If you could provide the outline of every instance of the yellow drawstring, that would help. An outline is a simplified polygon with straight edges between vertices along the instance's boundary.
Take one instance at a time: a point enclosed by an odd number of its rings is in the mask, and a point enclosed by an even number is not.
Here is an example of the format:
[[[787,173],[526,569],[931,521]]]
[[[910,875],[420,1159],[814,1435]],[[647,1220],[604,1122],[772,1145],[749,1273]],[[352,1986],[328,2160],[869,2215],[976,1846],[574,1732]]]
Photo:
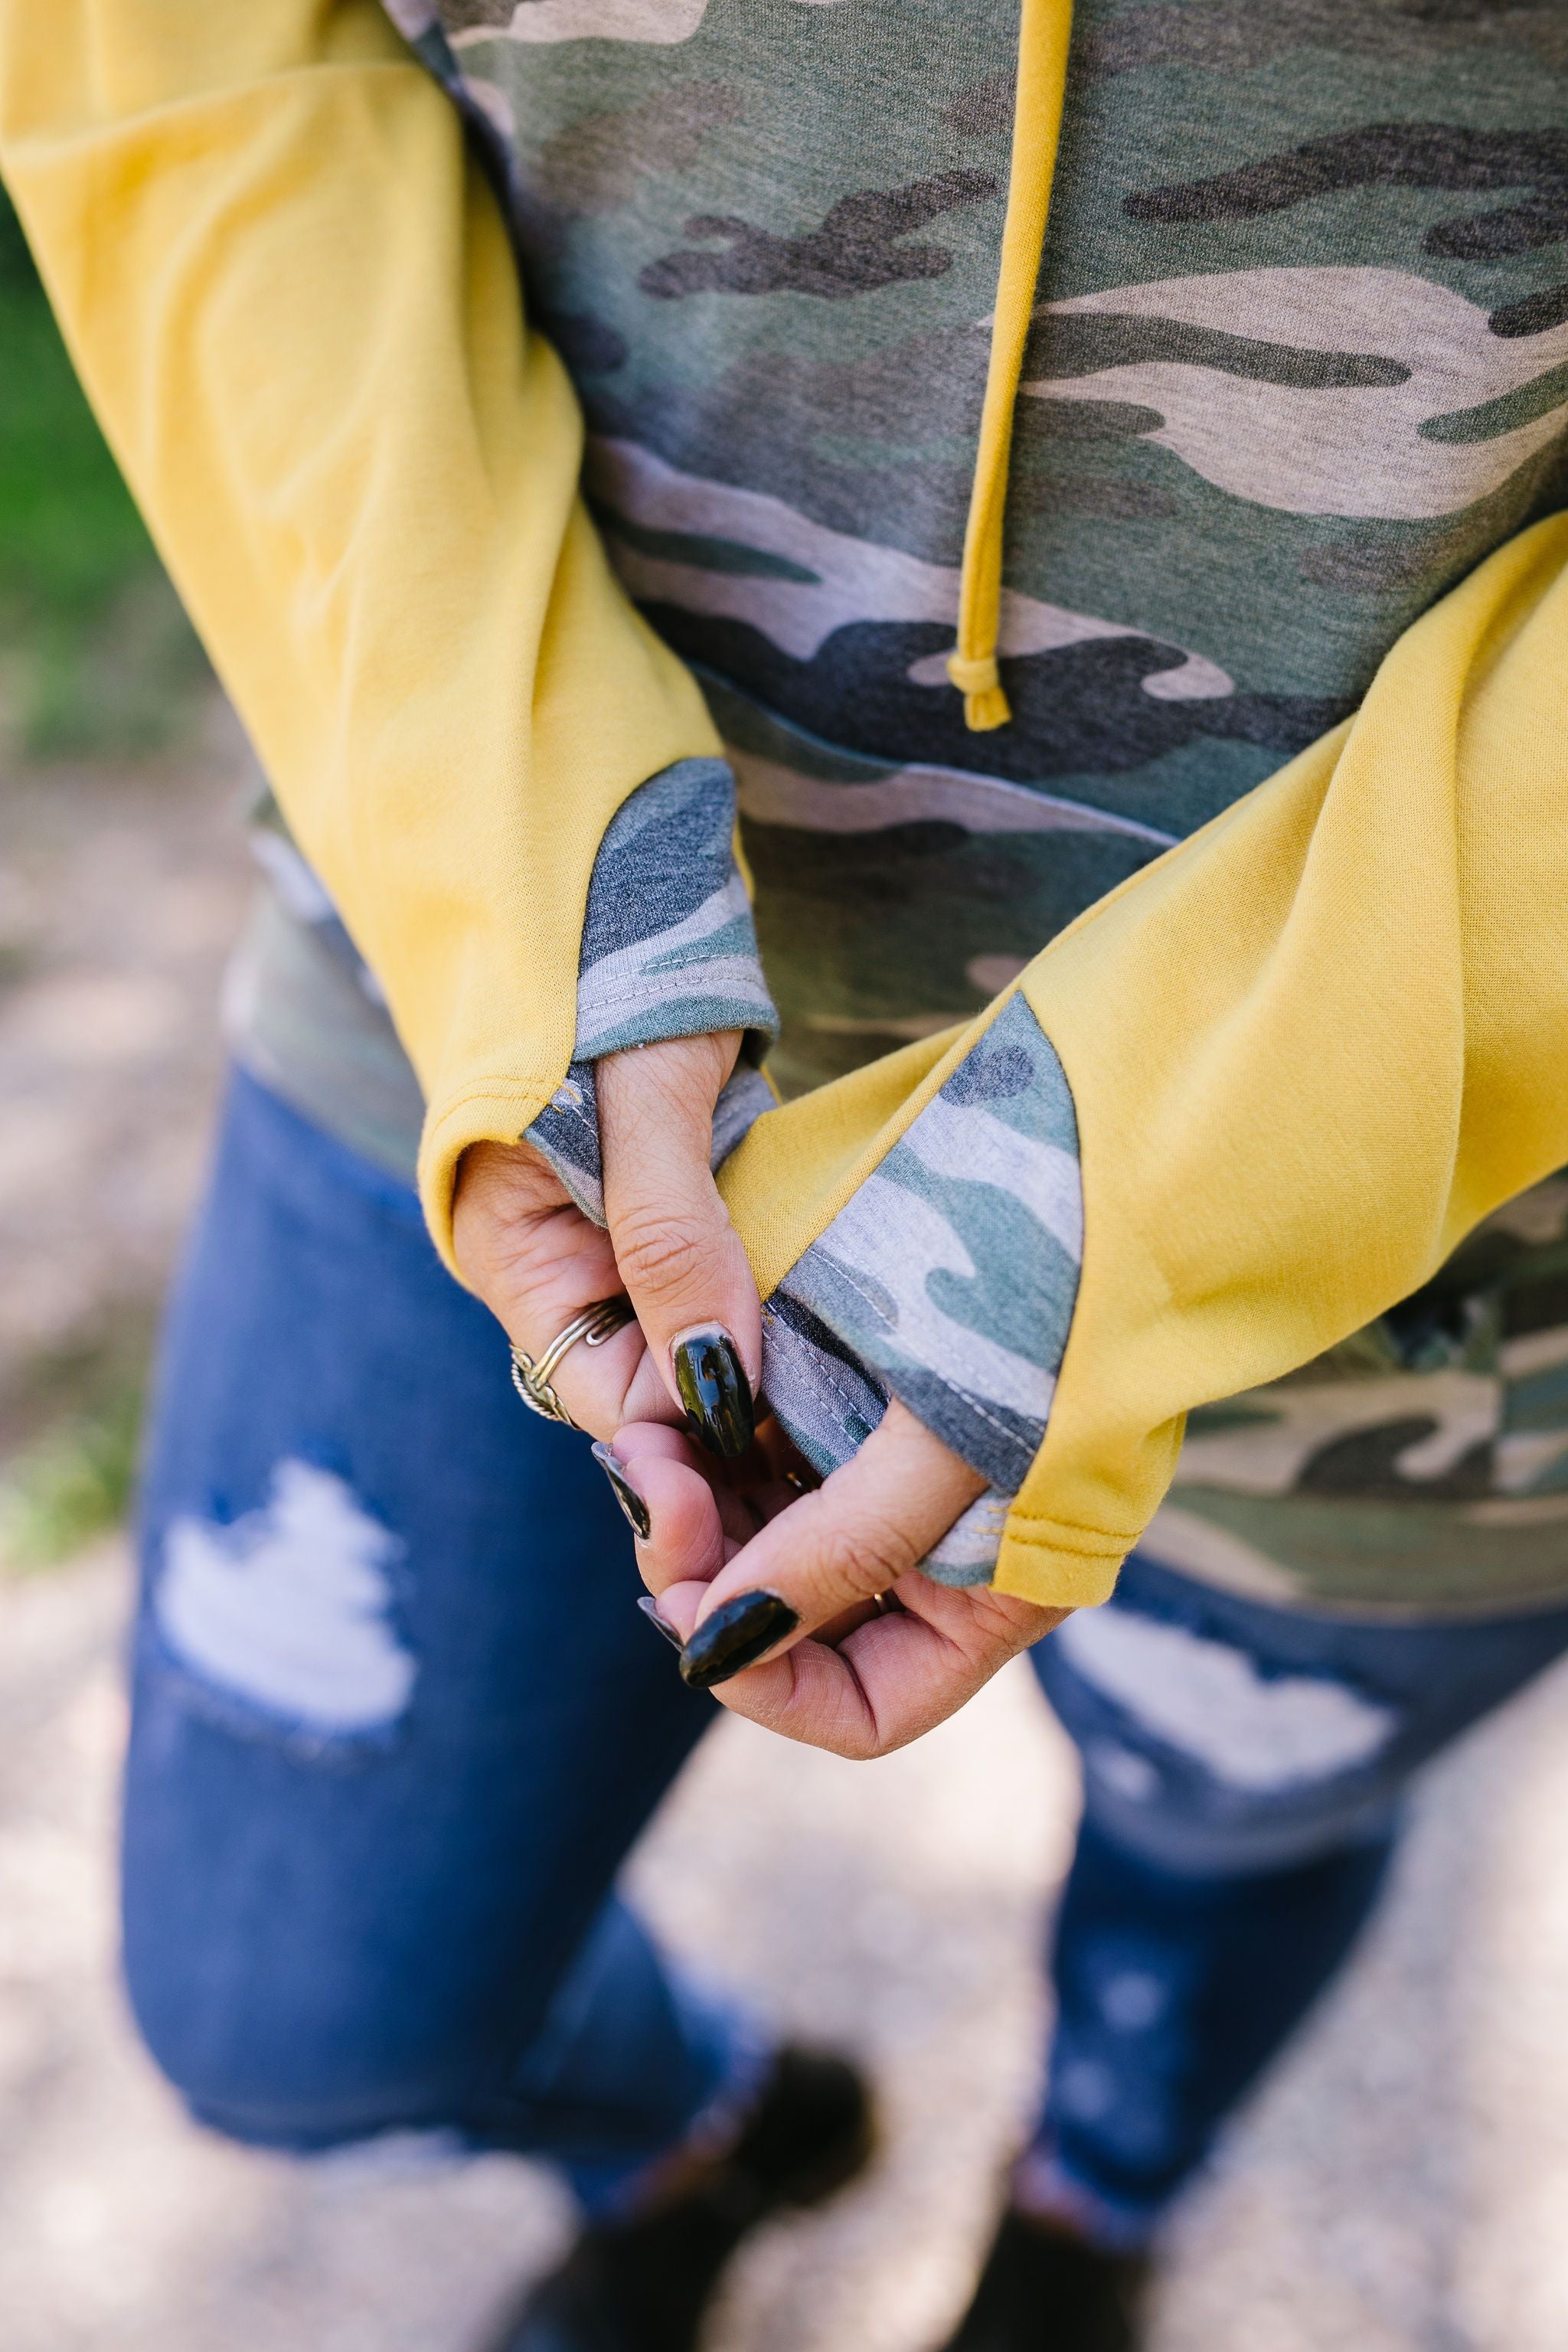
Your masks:
[[[1033,306],[1059,137],[1072,13],[1071,0],[1021,0],[1017,79],[1007,199],[982,417],[965,535],[960,590],[957,648],[947,662],[948,676],[963,695],[965,723],[973,730],[991,730],[1008,723],[1011,713],[998,677],[996,648],[999,625],[1004,523],[1015,404]]]

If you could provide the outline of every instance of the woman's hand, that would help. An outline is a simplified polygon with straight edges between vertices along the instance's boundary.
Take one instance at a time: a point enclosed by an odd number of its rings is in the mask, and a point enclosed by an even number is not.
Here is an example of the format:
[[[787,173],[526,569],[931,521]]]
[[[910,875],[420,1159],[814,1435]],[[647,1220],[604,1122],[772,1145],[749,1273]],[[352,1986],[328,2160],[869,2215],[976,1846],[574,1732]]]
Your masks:
[[[984,1487],[979,1476],[896,1402],[855,1456],[816,1490],[798,1496],[785,1481],[763,1475],[755,1486],[715,1487],[685,1438],[664,1425],[628,1426],[616,1436],[614,1454],[647,1510],[652,1532],[637,1545],[639,1562],[664,1623],[687,1645],[682,1668],[733,1711],[787,1737],[858,1759],[882,1755],[913,1739],[954,1712],[1012,1656],[1056,1627],[1067,1614],[981,1588],[948,1589],[919,1574],[916,1565]]]
[[[746,1447],[761,1360],[761,1309],[752,1276],[708,1169],[713,1106],[737,1058],[739,1033],[657,1044],[606,1059],[596,1067],[607,1233],[580,1213],[544,1159],[529,1146],[479,1145],[463,1156],[453,1220],[459,1268],[515,1344],[535,1356],[584,1307],[626,1290],[639,1318],[597,1347],[574,1346],[552,1382],[578,1425],[606,1440],[652,1522],[637,1555],[663,1620],[686,1642],[700,1622],[707,1631],[686,1664],[689,1677],[718,1686],[724,1705],[788,1737],[860,1758],[902,1746],[956,1710],[1006,1659],[1053,1628],[1064,1615],[978,1588],[953,1590],[931,1582],[914,1568],[983,1487],[980,1477],[896,1402],[857,1455],[813,1493],[798,1491],[799,1465],[773,1423]],[[721,1330],[732,1341],[747,1381],[742,1428],[731,1416],[728,1465],[685,1436],[675,1357],[685,1340]],[[766,1662],[742,1669],[745,1642]]]
[[[535,1357],[584,1307],[626,1291],[638,1319],[597,1346],[574,1345],[551,1379],[578,1426],[606,1439],[626,1420],[680,1423],[677,1352],[689,1363],[703,1355],[682,1343],[719,1331],[731,1341],[749,1389],[727,1417],[720,1404],[715,1451],[743,1452],[761,1368],[760,1304],[749,1265],[708,1168],[714,1105],[734,1066],[742,1039],[732,1032],[654,1044],[606,1058],[595,1066],[607,1233],[580,1213],[544,1159],[530,1146],[478,1145],[463,1154],[454,1210],[455,1247],[463,1279],[491,1309],[513,1343]],[[726,1361],[710,1349],[722,1385]]]

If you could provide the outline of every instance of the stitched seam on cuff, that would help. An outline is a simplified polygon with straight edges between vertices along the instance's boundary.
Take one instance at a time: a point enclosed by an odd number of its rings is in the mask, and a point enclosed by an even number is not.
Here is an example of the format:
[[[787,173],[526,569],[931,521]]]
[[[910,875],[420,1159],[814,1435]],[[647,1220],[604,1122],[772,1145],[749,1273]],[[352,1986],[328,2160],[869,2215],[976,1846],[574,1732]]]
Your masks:
[[[917,1360],[919,1370],[979,1419],[995,1430],[1002,1438],[1011,1444],[1017,1444],[1016,1433],[987,1409],[984,1401],[950,1381],[937,1369],[921,1360]],[[851,1262],[833,1252],[834,1264],[846,1275],[848,1286],[864,1299],[870,1313],[881,1319],[875,1304],[864,1286],[864,1278]],[[896,1391],[897,1373],[874,1358],[867,1356],[882,1380]],[[982,1465],[970,1465],[983,1474]],[[851,1340],[846,1343],[859,1349],[857,1342]]]

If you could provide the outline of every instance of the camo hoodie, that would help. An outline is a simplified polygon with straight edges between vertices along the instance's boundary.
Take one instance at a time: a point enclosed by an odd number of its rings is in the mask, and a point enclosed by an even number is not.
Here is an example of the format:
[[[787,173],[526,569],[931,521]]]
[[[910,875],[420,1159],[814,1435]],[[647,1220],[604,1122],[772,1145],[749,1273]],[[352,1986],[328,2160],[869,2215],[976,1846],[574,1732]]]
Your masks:
[[[590,423],[589,491],[624,579],[709,684],[737,773],[771,980],[786,1018],[773,1069],[792,1089],[822,1082],[887,1037],[943,1028],[996,991],[1063,923],[1351,709],[1393,636],[1479,553],[1563,494],[1568,364],[1568,23],[1556,9],[1313,0],[1258,17],[1210,1],[1115,10],[1081,5],[1064,146],[1016,429],[1003,646],[1013,723],[975,738],[944,691],[1015,100],[1012,5],[944,12],[942,106],[901,7],[841,5],[833,20],[785,8],[764,52],[751,13],[579,0],[387,0],[392,13],[494,149],[536,300],[574,366]],[[895,1392],[991,1481],[992,1496],[930,1566],[956,1580],[991,1572],[1002,1516],[1042,1441],[1076,1293],[1083,1214],[1070,1089],[1028,1005],[1018,997],[768,1301],[768,1396],[820,1468],[846,1458]],[[749,946],[722,772],[694,767],[644,788],[607,835],[590,898],[574,1073],[532,1132],[592,1214],[599,1209],[590,1060],[622,1045],[724,1024],[769,1044],[777,1023]],[[1347,1365],[1200,1422],[1179,1488],[1228,1454],[1235,1486],[1431,1502],[1552,1491],[1568,1432],[1500,1453],[1499,1361],[1467,1373],[1463,1342],[1401,1352],[1387,1326]],[[790,135],[755,158],[772,84]],[[768,1099],[738,1082],[715,1142],[727,1154],[742,1105]],[[704,1007],[687,995],[723,962],[730,994]],[[671,886],[706,808],[708,856]]]
[[[1489,1143],[1474,1179],[1422,1089],[1386,1138],[1291,1140],[1288,1045],[1239,1114],[1228,1113],[1223,1044],[1237,1010],[1208,970],[1284,877],[1298,893],[1275,936],[1303,932],[1360,746],[1401,736],[1507,640],[1539,790],[1561,761],[1531,697],[1563,651],[1555,594],[1568,425],[1568,23],[1550,0],[1283,0],[1267,12],[1215,0],[1080,1],[1057,111],[1019,89],[1067,24],[1065,6],[797,0],[395,0],[397,24],[463,118],[506,213],[532,317],[564,360],[585,419],[585,491],[616,574],[660,638],[699,676],[727,756],[691,747],[621,797],[598,845],[583,919],[572,1065],[530,1127],[592,1214],[598,1206],[592,1061],[619,1045],[721,1025],[747,1032],[748,1060],[715,1129],[742,1226],[774,1135],[816,1151],[837,1116],[855,1145],[770,1253],[763,1381],[771,1402],[821,1467],[846,1457],[896,1393],[986,1476],[991,1492],[931,1563],[956,1581],[990,1575],[1011,1499],[1049,1465],[1069,1338],[1086,1354],[1084,1097],[1117,1063],[1115,1117],[1096,1110],[1102,1229],[1115,1236],[1116,1160],[1185,1172],[1138,1179],[1138,1248],[1158,1255],[1162,1218],[1197,1231],[1227,1190],[1232,1235],[1213,1263],[1151,1276],[1187,1318],[1147,1391],[1199,1409],[1172,1498],[1145,1541],[1173,1563],[1253,1591],[1388,1606],[1468,1605],[1568,1586],[1568,1256],[1560,1183],[1500,1206],[1558,1163],[1568,1137]],[[293,1097],[394,1159],[412,1142],[418,1092],[336,908],[275,823],[265,836],[276,884],[234,988],[239,1051]],[[1070,1508],[1042,1490],[1008,1524],[1058,1563],[1048,1597],[1095,1598],[1144,1516],[1095,1459]],[[1116,926],[1191,889],[1207,912],[1102,1032],[1082,1011]],[[1152,1501],[1174,1462],[1181,1412],[1150,1414],[1132,1343],[1122,1443]],[[1334,898],[1363,998],[1437,982],[1378,962],[1354,882]],[[1008,245],[1050,196],[1035,226],[1011,378],[1002,365]],[[1185,1055],[1183,1104],[1213,1103],[1214,1159],[1194,1162],[1163,1074]],[[1276,1318],[1267,1343],[1204,1345],[1216,1300],[1255,1326],[1260,1286]],[[849,1075],[900,1041],[900,1109]],[[986,530],[999,570],[994,665],[984,627]],[[1431,774],[1468,740],[1464,712],[1432,737]],[[1380,837],[1398,862],[1422,827],[1408,807]],[[759,1062],[803,1117],[764,1111]],[[1369,1094],[1388,1067],[1382,1036],[1361,1050]],[[1405,939],[1429,920],[1415,858]],[[736,782],[751,898],[731,853]],[[1310,803],[1316,853],[1286,847]],[[1563,1039],[1555,997],[1531,1035]],[[1283,826],[1273,865],[1246,845]],[[1274,1164],[1240,1180],[1258,1138]]]

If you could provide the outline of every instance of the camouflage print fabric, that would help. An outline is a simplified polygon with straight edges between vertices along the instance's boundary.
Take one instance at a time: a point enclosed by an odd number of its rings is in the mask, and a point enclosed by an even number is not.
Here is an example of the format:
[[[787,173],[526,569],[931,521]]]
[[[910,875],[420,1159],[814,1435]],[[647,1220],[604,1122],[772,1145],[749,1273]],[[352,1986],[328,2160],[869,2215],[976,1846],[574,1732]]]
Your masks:
[[[1473,1233],[1432,1284],[1373,1327],[1288,1379],[1193,1415],[1176,1483],[1141,1548],[1161,1560],[1258,1598],[1289,1600],[1305,1591],[1335,1609],[1405,1612],[1471,1611],[1480,1595],[1526,1604],[1563,1593],[1568,1498],[1568,1181],[1559,1176],[1510,1202]]]
[[[420,1089],[391,1025],[381,988],[359,956],[323,889],[294,845],[269,793],[256,811],[249,839],[262,879],[226,978],[222,1012],[229,1047],[253,1075],[362,1155],[394,1175],[412,1176],[424,1113]]]
[[[597,855],[584,923],[578,985],[576,1053],[589,1060],[641,1042],[734,1028],[746,1032],[759,1061],[777,1032],[777,1019],[760,966],[751,904],[734,858],[735,793],[731,771],[719,760],[688,760],[642,785],[616,813]]]
[[[1016,996],[889,1155],[780,1285],[764,1326],[763,1387],[788,1432],[823,1474],[849,1459],[894,1393],[987,1477],[997,1503],[1013,1496],[1041,1442],[1081,1263],[1082,1209],[1075,1124],[1065,1074],[1025,1001]],[[529,1131],[585,1215],[605,1222],[594,1063],[601,1055],[658,1037],[742,1027],[754,1054],[765,1049],[776,1026],[757,960],[748,900],[731,853],[734,783],[722,762],[689,760],[648,782],[617,812],[595,864],[583,937],[575,1055],[564,1082]],[[716,1106],[711,1161],[717,1168],[774,1097],[765,1080],[743,1064]],[[1002,1518],[995,1509],[975,1516],[942,1557],[949,1581],[982,1580],[994,1568]]]
[[[781,1294],[835,1334],[841,1345],[1008,1496],[1016,1491],[1041,1444],[1076,1293],[1082,1250],[1082,1198],[1071,1097],[1060,1066],[1024,998],[1016,995],[889,1154],[784,1278]]]
[[[745,1058],[759,1062],[777,1032],[777,1018],[762,973],[749,898],[734,858],[735,793],[731,771],[718,760],[688,760],[668,769],[635,792],[616,814],[596,856],[585,916],[579,971],[574,1055],[567,1076],[528,1135],[554,1168],[580,1209],[604,1223],[602,1170],[593,1063],[607,1054],[662,1039],[734,1029],[746,1033]],[[774,1097],[752,1067],[732,1080],[714,1118],[716,1166]]]
[[[651,622],[702,677],[734,762],[763,964],[783,1025],[769,1073],[790,1093],[979,1010],[1067,920],[1257,784],[1354,706],[1394,638],[1501,541],[1563,503],[1568,482],[1568,7],[1536,0],[1078,0],[1058,175],[1017,412],[1007,516],[1001,668],[1015,723],[972,735],[946,676],[1008,169],[1016,0],[397,0],[396,13],[476,127],[512,213],[530,306],[573,372],[591,431],[586,486],[615,563]],[[1480,1607],[1568,1586],[1568,1412],[1551,1361],[1568,1328],[1551,1188],[1468,1243],[1447,1272],[1440,1354],[1415,1349],[1398,1314],[1274,1391],[1199,1419],[1156,1539],[1193,1572],[1341,1605]],[[880,1409],[866,1367],[857,1409]]]
[[[785,1276],[764,1312],[763,1385],[785,1427],[821,1471],[845,1461],[877,1418],[853,1383],[863,1380],[879,1401],[892,1394],[991,1481],[988,1495],[949,1538],[930,1568],[949,1583],[982,1582],[994,1571],[1005,1509],[1040,1446],[1068,1333],[1082,1256],[1082,1198],[1075,1120],[1065,1073],[1026,1001],[1015,995],[887,1157]]]

